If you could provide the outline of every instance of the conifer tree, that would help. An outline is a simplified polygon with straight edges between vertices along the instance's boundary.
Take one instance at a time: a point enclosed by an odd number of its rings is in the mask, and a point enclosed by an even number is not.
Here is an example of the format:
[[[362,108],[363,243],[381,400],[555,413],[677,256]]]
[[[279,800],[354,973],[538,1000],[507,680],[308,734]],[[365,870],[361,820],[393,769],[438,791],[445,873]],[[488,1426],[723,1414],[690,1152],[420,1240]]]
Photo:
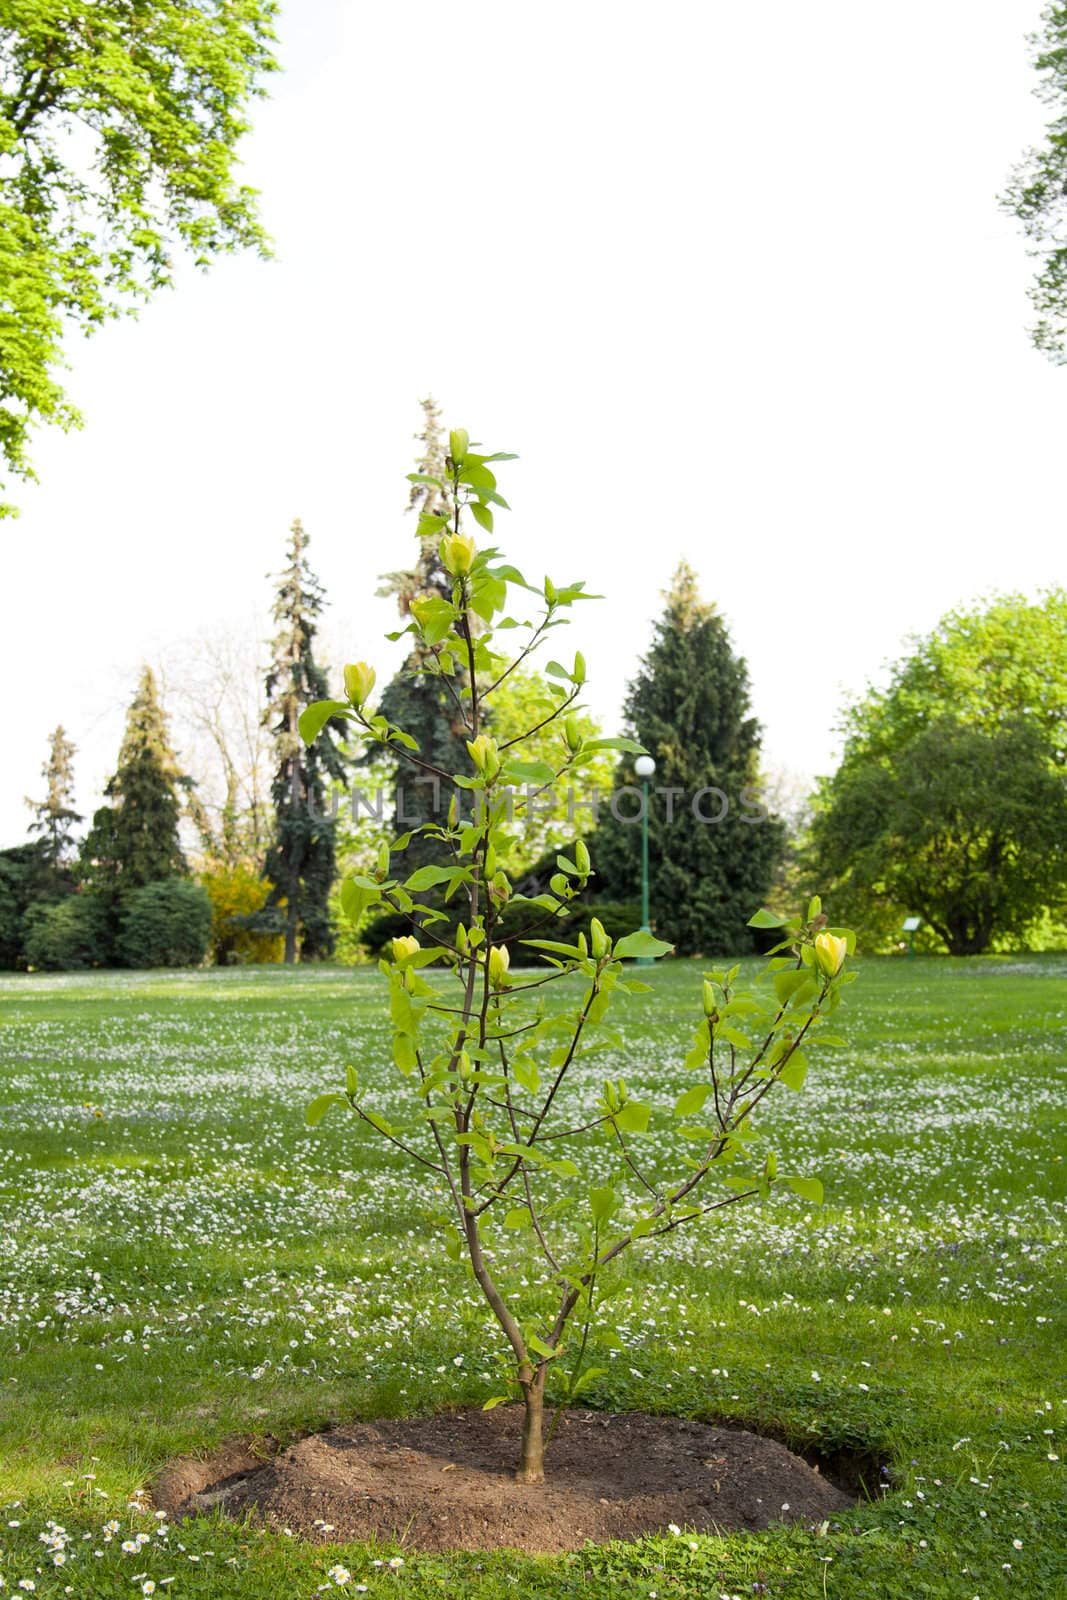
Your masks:
[[[400,670],[384,690],[379,707],[382,715],[406,729],[416,740],[424,759],[447,774],[463,766],[466,746],[462,711],[442,677],[431,670],[430,651],[417,640]],[[446,467],[447,448],[437,404],[430,396],[422,401],[423,431],[416,436],[420,449],[411,482],[408,509],[418,516],[452,516],[453,505]],[[398,753],[388,752],[395,783],[393,830],[398,835],[433,821],[444,822],[454,790],[444,779],[426,780]],[[417,557],[413,568],[385,575],[379,595],[395,595],[403,623],[411,623],[413,603],[426,598],[450,599],[452,582],[439,557],[440,531],[418,536]],[[415,831],[407,851],[411,869],[435,859],[432,840]]]
[[[82,859],[95,886],[123,895],[146,884],[187,875],[188,868],[178,833],[184,798],[192,788],[191,780],[182,773],[170,744],[167,722],[151,667],[143,668],[136,695],[129,708],[116,771],[104,790],[109,803],[97,810],[82,849]]]
[[[34,815],[29,832],[40,835],[44,856],[50,867],[57,869],[66,865],[73,852],[73,826],[84,819],[74,808],[73,758],[76,748],[67,737],[63,725],[58,725],[50,737],[48,759],[41,770],[46,783],[46,795],[42,801],[26,800]]]
[[[310,749],[299,735],[299,715],[306,706],[329,695],[326,675],[313,656],[316,620],[324,605],[322,585],[310,569],[306,554],[309,538],[298,518],[291,526],[287,565],[280,576],[272,614],[277,627],[266,683],[268,702],[266,717],[274,737],[276,766],[271,791],[274,810],[274,834],[266,856],[263,875],[272,885],[266,908],[272,916],[256,915],[256,930],[285,932],[285,962],[329,956],[333,949],[328,900],[335,873],[335,822],[326,815],[327,780],[343,781],[348,763],[340,742],[345,725],[338,718]]]
[[[649,809],[650,911],[656,933],[674,943],[679,953],[740,953],[751,948],[750,909],[765,897],[783,846],[783,825],[763,812],[758,800],[760,727],[750,710],[747,664],[733,652],[727,627],[713,605],[701,600],[693,570],[684,561],[675,572],[649,651],[629,689],[624,709],[627,730],[657,761]],[[602,891],[612,898],[636,898],[640,882],[641,829],[637,821],[621,822],[602,808],[601,821],[591,848]],[[640,806],[639,795],[617,793],[635,782],[631,763],[624,761],[618,770],[613,805],[620,817],[633,817]]]

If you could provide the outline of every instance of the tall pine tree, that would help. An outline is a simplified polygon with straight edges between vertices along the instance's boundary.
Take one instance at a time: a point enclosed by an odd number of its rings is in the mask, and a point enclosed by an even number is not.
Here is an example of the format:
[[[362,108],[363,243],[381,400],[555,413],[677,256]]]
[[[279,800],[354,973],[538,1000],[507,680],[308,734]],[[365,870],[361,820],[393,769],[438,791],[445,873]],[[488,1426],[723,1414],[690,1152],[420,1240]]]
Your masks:
[[[266,906],[272,917],[257,913],[256,926],[285,932],[285,962],[330,956],[334,945],[328,902],[335,871],[335,822],[326,815],[327,781],[345,779],[348,762],[340,742],[346,728],[342,719],[330,724],[311,746],[306,748],[298,730],[300,712],[313,701],[328,698],[327,675],[314,659],[315,620],[324,606],[323,591],[306,558],[308,539],[299,518],[291,526],[287,565],[279,578],[272,614],[278,630],[272,644],[272,660],[266,679],[268,706],[266,716],[274,738],[276,766],[271,789],[275,824],[263,871],[272,888]]]
[[[747,921],[767,894],[783,845],[782,823],[759,812],[758,802],[760,726],[750,712],[747,666],[733,651],[726,625],[713,606],[700,598],[694,572],[682,562],[666,595],[666,610],[655,626],[653,643],[629,689],[624,709],[627,729],[657,761],[649,812],[650,913],[657,934],[674,942],[679,953],[734,954],[753,947]],[[614,898],[636,898],[640,883],[641,827],[616,820],[604,812],[591,848],[602,891]],[[619,815],[633,817],[639,801],[633,794],[617,797]],[[635,783],[629,759],[616,774],[616,790]]]
[[[379,712],[414,736],[425,759],[446,773],[466,769],[467,759],[463,715],[442,678],[431,671],[424,646],[417,645],[382,694]],[[430,397],[422,401],[423,431],[416,436],[420,446],[407,509],[418,516],[436,514],[452,515],[453,507],[445,467],[447,446],[437,403]],[[454,788],[443,781],[424,781],[399,750],[387,754],[394,767],[395,795],[393,826],[397,835],[436,819],[443,823]],[[412,603],[421,598],[437,596],[450,601],[453,581],[439,560],[440,535],[419,538],[415,564],[411,569],[387,574],[379,595],[395,595],[403,622],[410,621]],[[408,871],[438,859],[434,841],[415,832],[404,858]],[[380,749],[373,746],[367,759],[380,759]]]
[[[31,833],[39,835],[45,860],[52,869],[60,869],[69,862],[74,850],[73,827],[84,819],[74,808],[73,758],[76,749],[67,737],[63,725],[58,725],[50,737],[48,759],[41,770],[46,784],[46,795],[42,801],[26,800],[35,817],[28,828]]]

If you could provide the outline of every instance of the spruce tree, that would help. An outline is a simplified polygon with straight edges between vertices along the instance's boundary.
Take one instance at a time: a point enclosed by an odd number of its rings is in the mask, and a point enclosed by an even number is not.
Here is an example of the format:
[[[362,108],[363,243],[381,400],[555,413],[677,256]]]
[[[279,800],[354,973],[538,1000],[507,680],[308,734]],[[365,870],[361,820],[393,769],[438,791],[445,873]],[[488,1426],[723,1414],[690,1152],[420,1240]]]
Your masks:
[[[26,800],[34,815],[28,831],[40,835],[44,858],[52,869],[60,869],[68,863],[73,852],[73,826],[84,819],[74,808],[73,760],[75,748],[66,735],[65,729],[59,724],[50,737],[48,759],[41,770],[46,784],[46,795],[42,801]]]
[[[463,715],[445,680],[433,671],[432,652],[417,643],[381,696],[380,713],[416,738],[422,758],[447,774],[463,768],[466,757]],[[454,515],[446,467],[447,446],[436,401],[429,397],[422,401],[423,431],[416,436],[420,448],[411,482],[408,510],[419,516]],[[394,794],[393,829],[399,835],[435,820],[443,824],[454,790],[445,780],[423,781],[400,751],[386,753],[393,770]],[[451,599],[452,580],[442,564],[439,553],[440,533],[419,537],[414,567],[385,575],[379,595],[395,595],[403,623],[410,623],[412,604],[422,598]],[[415,831],[405,857],[410,870],[436,860],[433,840]],[[380,752],[373,746],[366,759],[380,759]]]
[[[752,948],[748,919],[767,893],[783,847],[782,823],[762,813],[758,801],[760,729],[750,710],[747,666],[733,651],[727,627],[713,605],[701,600],[694,572],[682,562],[665,594],[666,608],[655,627],[652,645],[629,689],[624,707],[627,730],[656,760],[649,811],[650,913],[657,934],[673,942],[679,954],[734,954]],[[619,821],[605,807],[591,848],[602,891],[612,899],[637,898],[641,869],[641,826]],[[618,768],[612,804],[619,815],[633,817],[641,804],[637,794],[618,791],[636,783],[630,757]]]
[[[129,708],[116,771],[105,787],[106,803],[97,809],[79,854],[78,875],[99,901],[101,939],[114,945],[123,901],[135,890],[148,884],[188,875],[188,867],[178,835],[184,800],[193,788],[192,780],[182,773],[170,743],[166,717],[160,701],[154,672],[145,666],[134,699]],[[99,953],[102,963],[112,959],[113,948]]]
[[[335,871],[335,823],[326,813],[328,779],[343,781],[348,763],[340,743],[346,727],[341,718],[331,722],[320,738],[307,748],[299,734],[299,714],[311,702],[328,698],[327,675],[314,659],[315,620],[324,606],[323,590],[306,559],[308,539],[299,518],[291,526],[287,565],[280,576],[272,613],[277,628],[266,683],[268,702],[266,717],[274,737],[276,766],[271,791],[274,810],[273,836],[266,855],[263,876],[269,881],[268,916],[257,915],[255,927],[285,932],[285,962],[330,956],[334,945],[328,902]]]

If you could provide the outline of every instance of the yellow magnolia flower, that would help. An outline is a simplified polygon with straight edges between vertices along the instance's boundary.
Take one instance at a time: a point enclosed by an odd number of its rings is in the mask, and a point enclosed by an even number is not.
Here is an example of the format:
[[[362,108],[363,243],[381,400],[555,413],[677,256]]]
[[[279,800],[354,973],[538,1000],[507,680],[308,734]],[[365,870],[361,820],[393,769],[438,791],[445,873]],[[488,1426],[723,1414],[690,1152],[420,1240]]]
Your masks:
[[[814,943],[817,964],[823,973],[830,978],[835,977],[843,967],[847,954],[847,942],[845,938],[836,936],[824,931],[816,936]]]
[[[490,735],[480,734],[476,739],[467,742],[467,749],[477,770],[491,777],[499,770],[500,763],[495,740]]]
[[[391,945],[393,960],[400,964],[411,957],[421,949],[420,942],[416,937],[409,935],[392,938]]]
[[[444,534],[440,544],[440,556],[447,571],[454,576],[463,576],[469,574],[473,565],[477,549],[476,543],[472,535],[460,534]]]
[[[361,706],[367,701],[373,689],[376,679],[376,672],[367,662],[360,662],[346,665],[344,669],[344,683],[346,693],[354,705]]]
[[[488,968],[490,983],[495,988],[503,987],[510,965],[510,956],[507,946],[492,946],[489,952],[488,961]]]

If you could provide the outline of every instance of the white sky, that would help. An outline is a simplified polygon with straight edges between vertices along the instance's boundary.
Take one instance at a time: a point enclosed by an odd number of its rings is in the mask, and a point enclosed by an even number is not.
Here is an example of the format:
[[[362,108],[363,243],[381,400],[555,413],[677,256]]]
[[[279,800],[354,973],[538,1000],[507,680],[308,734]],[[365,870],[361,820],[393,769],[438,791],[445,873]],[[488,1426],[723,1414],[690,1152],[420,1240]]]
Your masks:
[[[444,6],[424,0],[299,0],[283,15],[278,74],[244,151],[278,260],[238,259],[194,273],[140,315],[73,347],[69,389],[88,417],[83,433],[39,437],[39,489],[15,488],[24,515],[5,526],[2,648],[10,709],[0,806],[0,844],[22,839],[50,729],[61,720],[77,744],[81,809],[90,810],[111,767],[137,671],[206,625],[262,629],[290,518],[302,515],[332,604],[326,633],[340,656],[367,657],[388,673],[395,612],[372,596],[380,572],[406,563],[414,525],[402,515],[420,395],[432,389],[453,425],[520,456],[501,484],[515,511],[498,523],[499,541],[519,566],[603,591],[566,640],[588,654],[593,708],[612,724],[675,562],[689,557],[749,661],[768,763],[809,774],[828,767],[840,701],[950,607],[991,590],[1064,582],[1064,456],[1067,380],[1027,343],[1029,263],[1020,234],[994,203],[1013,162],[1044,126],[1024,41],[1040,15],[1038,0],[902,0],[888,9],[839,0],[633,4],[626,0]]]

